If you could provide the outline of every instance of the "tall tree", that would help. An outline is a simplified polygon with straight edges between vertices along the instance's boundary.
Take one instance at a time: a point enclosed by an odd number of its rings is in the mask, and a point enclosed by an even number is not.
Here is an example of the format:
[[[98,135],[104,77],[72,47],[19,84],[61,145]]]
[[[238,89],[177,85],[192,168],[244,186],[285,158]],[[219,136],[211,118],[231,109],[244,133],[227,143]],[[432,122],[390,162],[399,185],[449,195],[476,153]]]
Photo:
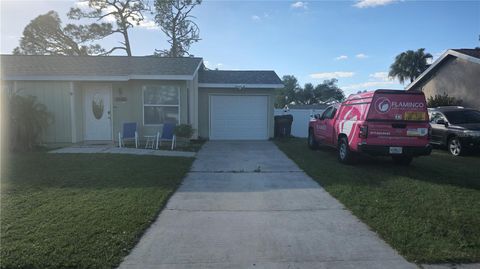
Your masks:
[[[286,75],[282,77],[282,81],[284,85],[284,88],[278,89],[277,88],[276,94],[275,107],[278,108],[284,108],[285,106],[286,105],[291,103],[295,101],[296,97],[296,91],[297,93],[301,89],[298,83],[298,81],[296,77],[292,75]]]
[[[199,33],[199,26],[193,21],[194,17],[190,14],[195,6],[201,4],[201,0],[156,0],[154,4],[156,11],[155,22],[160,26],[162,30],[168,38],[168,41],[171,46],[170,49],[162,50],[156,50],[155,53],[160,56],[175,57],[181,57],[187,55],[191,45],[192,44],[200,40]]]
[[[424,71],[429,67],[428,60],[434,57],[429,53],[425,53],[425,48],[421,48],[416,51],[410,50],[403,52],[396,56],[394,63],[390,67],[389,76],[392,78],[397,78],[403,84],[407,79],[412,82]]]
[[[341,89],[335,84],[339,81],[338,80],[334,78],[332,79],[323,81],[323,83],[317,85],[314,90],[314,95],[318,102],[328,103],[333,102],[340,102],[344,100],[345,96],[342,89]]]
[[[295,103],[300,104],[304,104],[308,105],[312,104],[317,103],[317,100],[314,94],[314,90],[315,88],[313,84],[311,83],[306,83],[303,88],[303,89],[297,91],[296,94],[295,99]]]
[[[50,11],[45,14],[40,15],[31,21],[25,28],[21,37],[19,46],[14,49],[13,54],[38,55],[95,55],[107,53],[99,44],[91,44],[92,41],[102,38],[104,34],[110,30],[106,24],[92,24],[88,26],[81,26],[70,24],[63,27],[62,22],[57,12]]]
[[[326,103],[339,102],[344,100],[345,96],[342,90],[337,85],[338,80],[336,79],[326,80],[322,83],[315,86],[311,83],[306,83],[302,89],[299,85],[295,76],[291,75],[285,75],[282,79],[284,86],[285,87],[277,90],[276,95],[275,108],[283,108],[284,106],[292,103],[297,104],[311,104]]]
[[[115,27],[109,23],[111,29],[108,35],[116,33],[120,33],[123,37],[123,41],[119,42],[123,45],[114,47],[108,52],[110,53],[116,50],[124,50],[128,56],[132,55],[128,30],[141,22],[145,19],[143,13],[150,10],[146,1],[147,0],[88,0],[88,11],[78,7],[74,8],[71,8],[68,14],[69,18],[77,20],[84,18],[96,19],[98,21],[108,18],[114,18],[115,22]]]

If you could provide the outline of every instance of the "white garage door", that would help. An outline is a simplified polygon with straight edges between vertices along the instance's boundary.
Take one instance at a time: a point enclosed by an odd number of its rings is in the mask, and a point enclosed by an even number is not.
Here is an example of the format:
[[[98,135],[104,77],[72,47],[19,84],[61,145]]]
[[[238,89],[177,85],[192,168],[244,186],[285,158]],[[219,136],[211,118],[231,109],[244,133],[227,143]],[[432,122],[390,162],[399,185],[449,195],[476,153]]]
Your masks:
[[[268,108],[268,96],[246,96],[224,95],[210,95],[210,139],[215,140],[263,140],[268,139],[268,120],[267,116]]]

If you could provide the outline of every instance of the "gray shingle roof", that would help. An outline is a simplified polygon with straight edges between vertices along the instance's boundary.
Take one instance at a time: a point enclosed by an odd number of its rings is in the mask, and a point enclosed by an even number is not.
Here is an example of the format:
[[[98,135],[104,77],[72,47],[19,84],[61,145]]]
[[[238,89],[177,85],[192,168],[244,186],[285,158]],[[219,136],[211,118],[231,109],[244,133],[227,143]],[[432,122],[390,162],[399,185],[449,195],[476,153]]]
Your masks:
[[[453,49],[453,50],[466,55],[480,59],[480,49],[476,48],[477,49]]]
[[[220,70],[203,70],[199,72],[199,83],[212,84],[273,84],[275,85],[282,84],[282,82],[278,76],[274,71],[242,71]]]
[[[202,58],[169,58],[148,56],[140,57],[116,56],[31,56],[1,55],[0,58],[2,77],[19,76],[65,76],[72,77],[81,76],[85,77],[130,76],[153,76],[157,75],[168,76],[193,76],[199,65],[202,61]]]

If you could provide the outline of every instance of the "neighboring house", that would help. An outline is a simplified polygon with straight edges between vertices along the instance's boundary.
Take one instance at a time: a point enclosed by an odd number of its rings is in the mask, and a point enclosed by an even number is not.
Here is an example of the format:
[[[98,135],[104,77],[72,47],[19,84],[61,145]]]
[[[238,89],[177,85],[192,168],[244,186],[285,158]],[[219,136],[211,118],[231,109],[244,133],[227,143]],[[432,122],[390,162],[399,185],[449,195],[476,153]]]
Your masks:
[[[293,116],[293,119],[291,131],[291,135],[297,137],[308,137],[308,124],[311,118],[316,114],[321,114],[325,109],[328,105],[324,104],[302,105],[288,105],[288,109],[275,109],[274,114],[277,115],[284,115],[289,114]]]
[[[423,91],[427,98],[439,94],[447,93],[450,96],[463,100],[463,106],[480,109],[480,49],[451,49],[447,51],[414,81],[406,87],[406,90]]]
[[[116,140],[124,122],[137,122],[140,137],[157,133],[165,122],[173,122],[179,124],[191,124],[196,131],[194,138],[217,139],[267,139],[273,136],[274,89],[283,87],[282,82],[274,71],[223,71],[205,70],[202,59],[193,57],[179,58],[111,56],[98,57],[88,56],[24,56],[0,55],[2,94],[12,90],[20,94],[37,96],[39,102],[45,104],[54,117],[54,121],[43,134],[42,142],[49,143],[111,142]]]

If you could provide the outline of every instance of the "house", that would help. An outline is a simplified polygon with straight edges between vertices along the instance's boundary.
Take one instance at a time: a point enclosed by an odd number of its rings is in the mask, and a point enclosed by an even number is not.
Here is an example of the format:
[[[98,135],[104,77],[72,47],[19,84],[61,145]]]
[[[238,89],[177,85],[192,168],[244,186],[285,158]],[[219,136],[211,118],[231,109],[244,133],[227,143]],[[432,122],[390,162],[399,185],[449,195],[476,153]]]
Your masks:
[[[415,80],[405,88],[408,91],[423,91],[427,98],[434,95],[447,93],[450,96],[463,100],[463,105],[469,107],[480,109],[480,49],[449,49]]]
[[[155,134],[165,122],[174,122],[178,124],[191,124],[196,131],[194,138],[226,140],[237,139],[267,139],[273,136],[274,89],[284,86],[275,71],[226,71],[208,70],[204,67],[202,58],[189,57],[181,58],[110,56],[30,56],[0,55],[2,92],[14,91],[20,94],[37,96],[39,102],[44,103],[55,118],[43,135],[42,142],[61,144],[91,142],[115,142],[124,122],[136,122],[138,126],[139,136]]]

